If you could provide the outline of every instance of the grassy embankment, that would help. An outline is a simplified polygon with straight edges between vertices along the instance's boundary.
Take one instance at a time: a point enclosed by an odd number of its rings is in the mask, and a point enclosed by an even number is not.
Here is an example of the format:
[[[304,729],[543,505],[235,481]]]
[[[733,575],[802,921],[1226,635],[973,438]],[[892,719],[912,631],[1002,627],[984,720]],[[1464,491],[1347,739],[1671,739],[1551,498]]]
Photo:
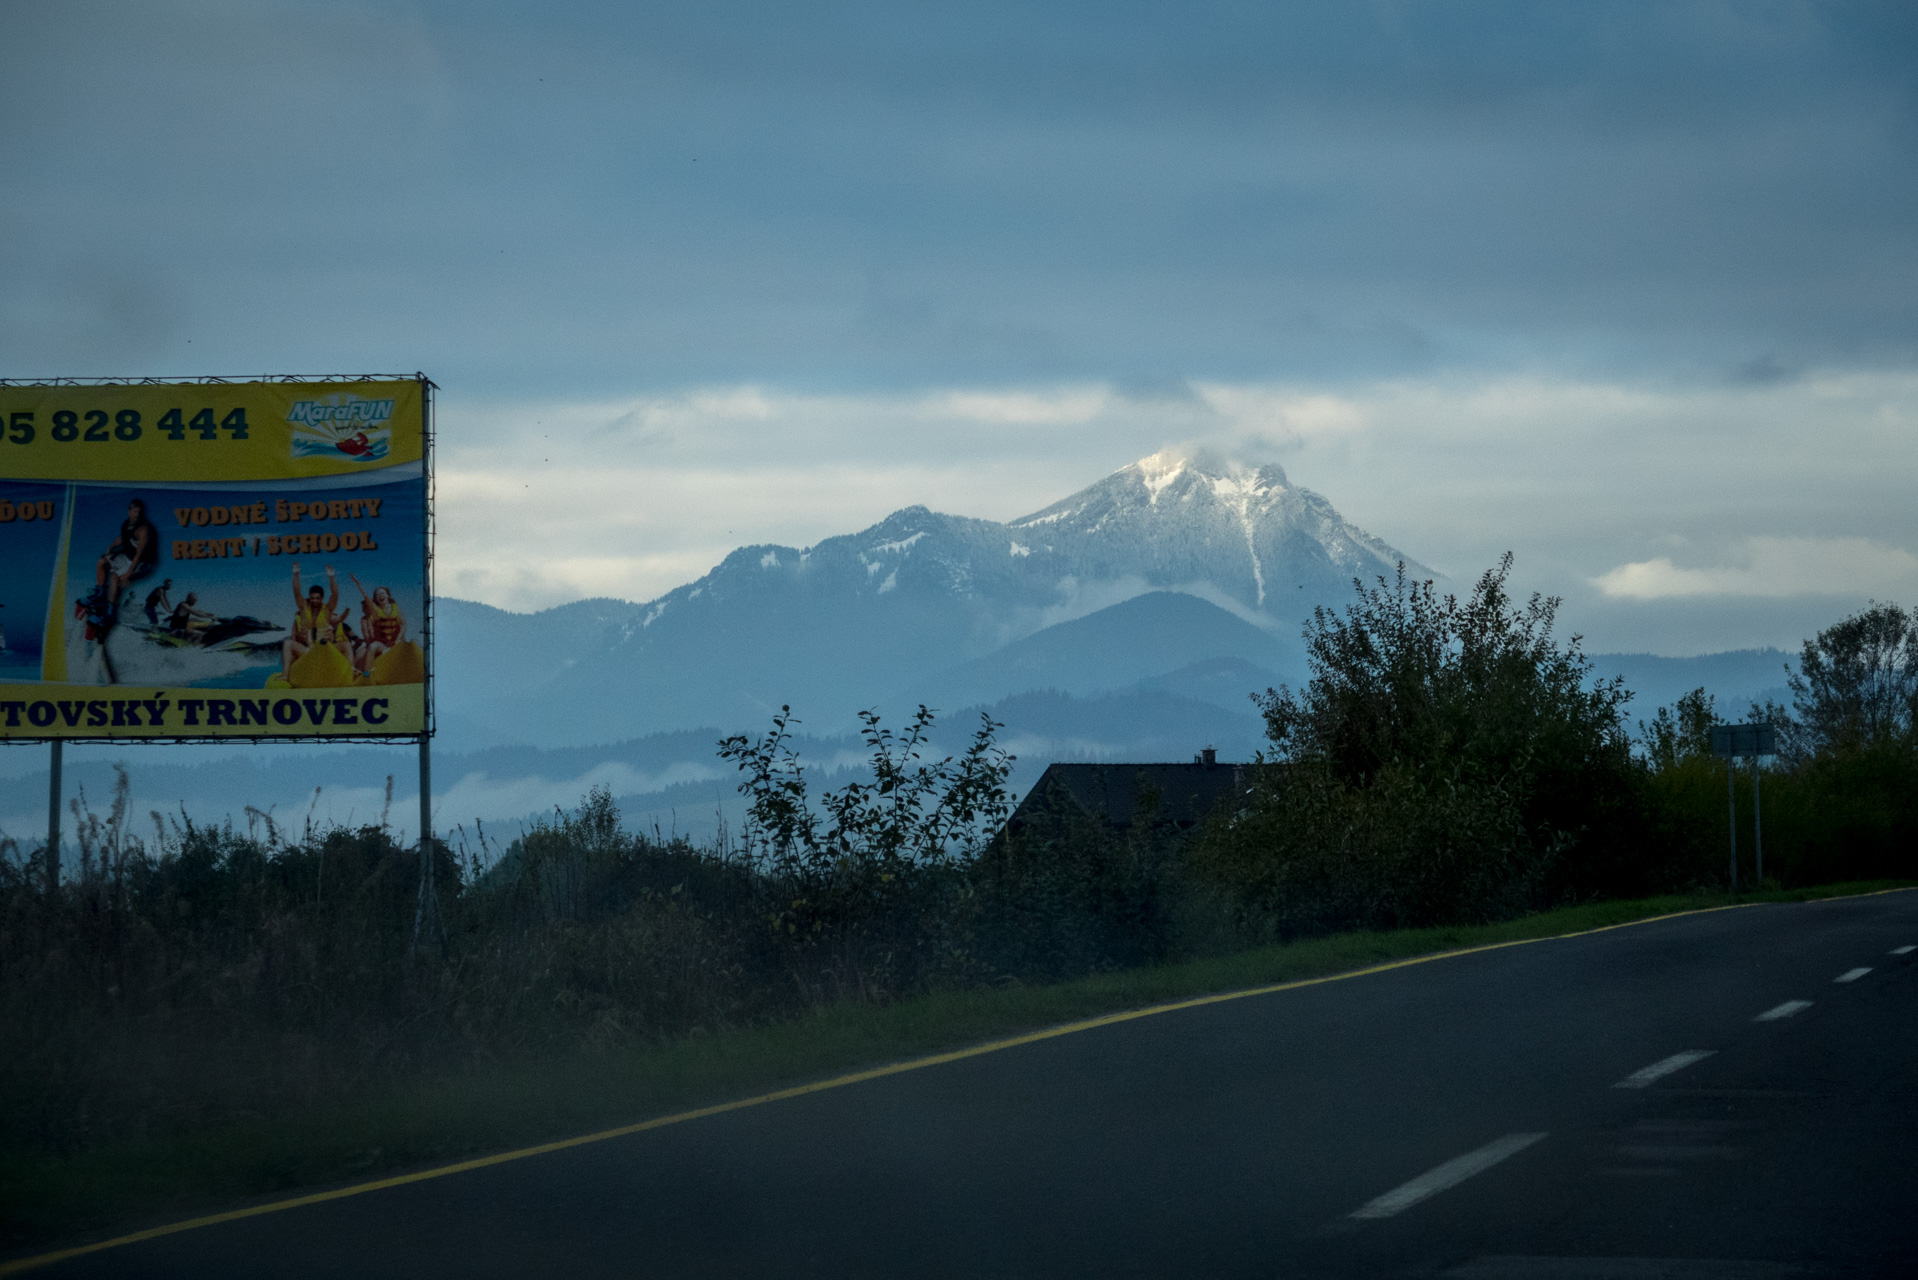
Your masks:
[[[1912,881],[1867,881],[1743,895],[1696,894],[1591,903],[1483,926],[1356,932],[1057,983],[932,994],[888,1004],[840,1003],[784,1022],[622,1051],[576,1054],[530,1064],[481,1069],[342,1105],[230,1124],[161,1140],[98,1147],[64,1160],[17,1157],[0,1169],[0,1227],[13,1250],[62,1236],[154,1221],[312,1187],[335,1184],[575,1135],[1110,1013],[1210,994],[1330,975],[1434,953],[1571,934],[1678,912],[1762,902],[1792,902],[1909,887]]]

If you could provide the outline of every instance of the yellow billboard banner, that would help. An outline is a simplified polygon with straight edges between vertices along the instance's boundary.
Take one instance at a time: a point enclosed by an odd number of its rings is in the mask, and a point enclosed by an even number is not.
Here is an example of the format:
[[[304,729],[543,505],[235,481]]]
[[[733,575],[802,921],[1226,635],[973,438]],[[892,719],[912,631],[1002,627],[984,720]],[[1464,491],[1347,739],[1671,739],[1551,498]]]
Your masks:
[[[430,733],[430,479],[425,458],[431,383],[418,379],[19,385],[0,383],[0,739],[395,737]]]
[[[421,683],[330,689],[253,690],[230,688],[95,686],[39,683],[0,685],[0,737],[43,739],[354,737],[422,734],[426,726],[425,686]]]
[[[417,379],[313,382],[229,382],[80,385],[0,385],[0,477],[18,480],[143,483],[293,480],[363,473],[422,460],[424,449],[424,383]]]

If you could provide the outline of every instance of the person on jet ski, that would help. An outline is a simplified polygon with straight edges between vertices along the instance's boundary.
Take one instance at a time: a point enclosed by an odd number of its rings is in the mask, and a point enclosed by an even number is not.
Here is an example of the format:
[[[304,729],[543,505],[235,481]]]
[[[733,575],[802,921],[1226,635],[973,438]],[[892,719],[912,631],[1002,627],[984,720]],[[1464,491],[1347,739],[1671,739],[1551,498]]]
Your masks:
[[[159,613],[164,610],[170,614],[174,607],[168,593],[172,584],[170,578],[163,581],[160,585],[149,592],[144,601],[144,611],[151,625],[156,627],[160,626]]]
[[[181,603],[173,610],[167,625],[168,633],[182,640],[195,640],[195,632],[217,621],[216,615],[193,608],[197,601],[197,594],[189,592]]]

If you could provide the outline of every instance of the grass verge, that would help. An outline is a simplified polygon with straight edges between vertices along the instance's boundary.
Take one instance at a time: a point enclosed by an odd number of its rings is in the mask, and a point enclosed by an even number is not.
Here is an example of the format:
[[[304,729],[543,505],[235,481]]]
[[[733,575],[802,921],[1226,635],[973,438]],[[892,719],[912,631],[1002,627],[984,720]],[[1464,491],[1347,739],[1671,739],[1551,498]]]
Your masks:
[[[17,1153],[0,1155],[0,1238],[11,1253],[62,1237],[166,1220],[212,1206],[373,1177],[671,1114],[861,1068],[923,1056],[1099,1015],[1210,994],[1316,977],[1443,951],[1570,934],[1677,912],[1755,902],[1793,902],[1918,886],[1913,881],[1873,881],[1743,895],[1703,894],[1593,903],[1484,926],[1352,933],[1080,979],[1058,985],[937,993],[889,1005],[837,1005],[789,1022],[626,1051],[492,1067],[337,1106],[138,1143],[105,1146],[59,1162]]]

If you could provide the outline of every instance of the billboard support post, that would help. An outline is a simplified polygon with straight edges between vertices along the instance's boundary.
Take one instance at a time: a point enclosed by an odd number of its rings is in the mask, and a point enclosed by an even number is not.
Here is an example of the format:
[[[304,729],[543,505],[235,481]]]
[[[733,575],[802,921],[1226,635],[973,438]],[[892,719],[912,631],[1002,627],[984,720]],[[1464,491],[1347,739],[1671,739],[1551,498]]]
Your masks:
[[[431,684],[426,690],[425,731],[419,735],[420,867],[419,893],[409,958],[416,956],[422,931],[429,929],[438,934],[443,955],[446,950],[446,935],[437,892],[437,860],[433,846],[430,738],[434,727]],[[433,455],[435,432],[433,384],[422,376],[422,503],[425,537],[422,541],[421,579],[425,586],[420,622],[421,636],[429,667],[433,667],[433,627],[432,552],[434,482]]]
[[[48,832],[46,850],[46,884],[49,900],[54,900],[58,893],[60,881],[60,813],[62,794],[63,739],[55,738],[50,740],[50,775]]]
[[[422,733],[419,739],[419,787],[420,793],[419,886],[411,949],[415,954],[418,950],[422,929],[427,927],[427,918],[430,912],[433,926],[444,931],[439,916],[436,877],[436,860],[432,851],[431,805],[430,737]]]

